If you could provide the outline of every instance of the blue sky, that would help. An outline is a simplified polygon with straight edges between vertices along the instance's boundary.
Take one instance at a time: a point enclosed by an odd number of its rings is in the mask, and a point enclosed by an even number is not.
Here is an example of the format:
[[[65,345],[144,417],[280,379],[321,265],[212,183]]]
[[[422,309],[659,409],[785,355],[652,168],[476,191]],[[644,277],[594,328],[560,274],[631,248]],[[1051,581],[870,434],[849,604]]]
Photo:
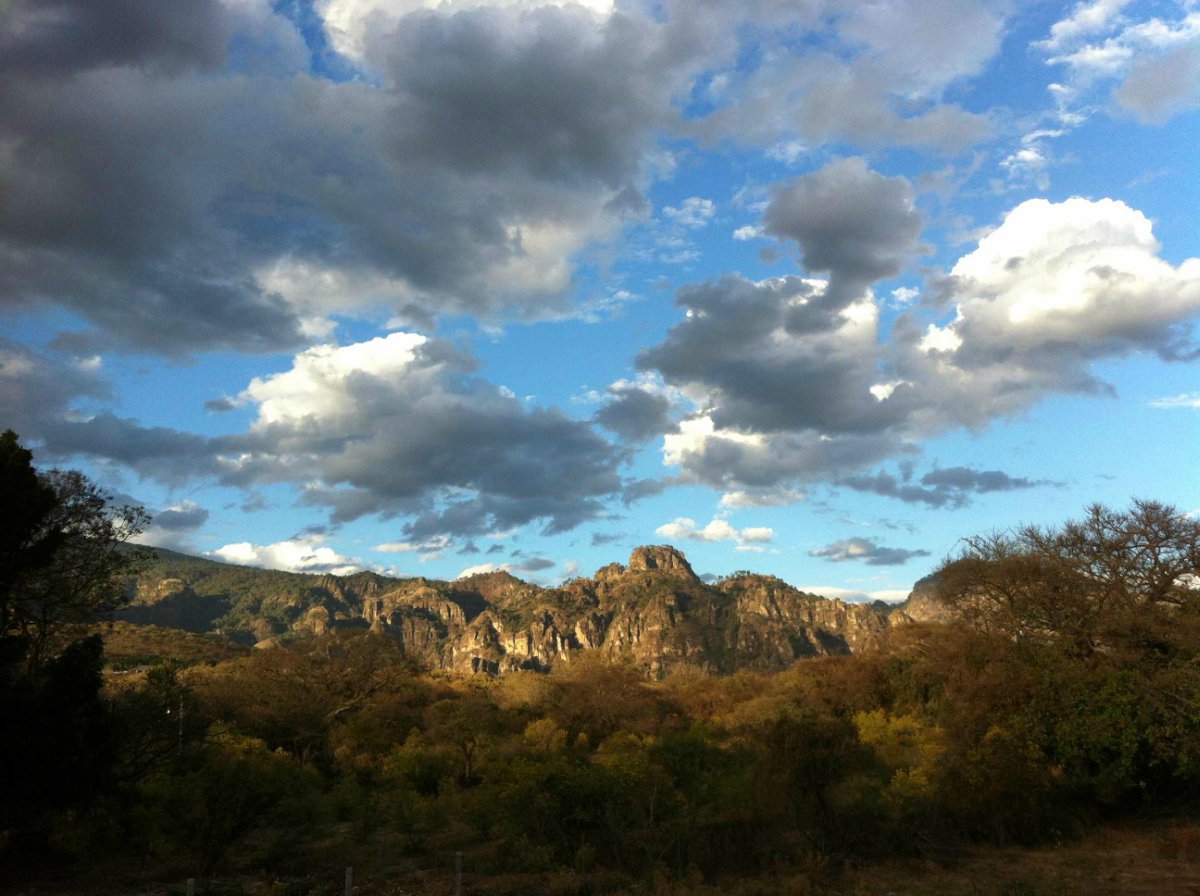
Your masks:
[[[147,542],[238,562],[312,571],[363,569],[444,578],[495,567],[547,585],[625,558],[637,544],[675,543],[702,574],[751,568],[830,595],[901,597],[966,535],[1028,523],[1057,525],[1095,501],[1119,507],[1142,497],[1200,511],[1200,344],[1200,4],[1192,2],[941,0],[794,0],[544,3],[537,0],[194,0],[182,13],[153,1],[18,0],[0,14],[0,425],[17,430],[42,466],[74,466],[155,515]]]

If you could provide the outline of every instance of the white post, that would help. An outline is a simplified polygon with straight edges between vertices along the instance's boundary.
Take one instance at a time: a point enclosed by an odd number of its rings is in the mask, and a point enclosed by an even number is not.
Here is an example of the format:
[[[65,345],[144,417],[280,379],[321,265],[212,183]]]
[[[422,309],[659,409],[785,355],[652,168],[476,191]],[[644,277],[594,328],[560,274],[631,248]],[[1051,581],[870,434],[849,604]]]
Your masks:
[[[345,870],[345,888],[344,890],[345,896],[353,896],[353,868],[349,865]]]
[[[188,878],[186,882],[186,896],[195,896],[195,878]]]

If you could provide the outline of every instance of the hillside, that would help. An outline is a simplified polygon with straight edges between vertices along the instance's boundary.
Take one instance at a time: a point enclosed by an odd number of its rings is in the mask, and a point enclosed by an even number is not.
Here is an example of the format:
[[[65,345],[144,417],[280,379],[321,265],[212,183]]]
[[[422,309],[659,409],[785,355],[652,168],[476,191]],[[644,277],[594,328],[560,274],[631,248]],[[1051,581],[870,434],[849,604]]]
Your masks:
[[[133,600],[118,616],[122,621],[223,636],[238,643],[264,645],[337,629],[368,628],[391,635],[407,653],[431,669],[494,673],[523,669],[546,669],[580,651],[597,651],[609,658],[632,660],[654,676],[683,665],[713,672],[785,668],[799,658],[850,653],[877,645],[888,627],[887,613],[878,607],[851,604],[805,593],[774,577],[741,573],[709,585],[696,576],[683,553],[669,546],[637,547],[626,565],[614,563],[555,588],[542,588],[500,571],[448,582],[423,578],[397,579],[366,572],[345,576],[298,574],[229,565],[163,550],[131,585]]]

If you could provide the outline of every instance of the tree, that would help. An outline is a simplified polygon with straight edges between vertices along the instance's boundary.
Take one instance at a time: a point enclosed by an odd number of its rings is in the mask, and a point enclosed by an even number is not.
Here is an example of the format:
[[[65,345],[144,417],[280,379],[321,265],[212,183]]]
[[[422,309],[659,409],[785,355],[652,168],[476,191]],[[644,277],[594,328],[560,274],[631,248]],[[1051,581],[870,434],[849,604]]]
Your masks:
[[[1082,655],[1129,645],[1132,638],[1149,648],[1180,620],[1200,609],[1200,519],[1191,518],[1172,506],[1139,499],[1128,511],[1114,511],[1097,504],[1088,508],[1084,518],[1056,529],[1026,526],[1013,531],[966,538],[961,553],[943,564],[936,574],[940,597],[969,625],[1018,639],[1056,644]]]
[[[11,430],[0,434],[0,716],[5,734],[0,740],[0,847],[25,841],[18,851],[33,854],[47,842],[48,820],[53,812],[85,804],[108,784],[115,755],[115,733],[108,704],[101,698],[103,645],[98,635],[87,636],[79,627],[125,600],[125,577],[138,559],[120,546],[143,528],[147,516],[140,508],[112,507],[107,496],[79,472],[37,473],[30,455]]]
[[[52,470],[41,475],[32,465],[32,453],[20,446],[16,434],[9,430],[0,435],[0,587],[0,661],[23,666],[25,672],[33,672],[69,645],[73,626],[89,623],[126,601],[126,580],[141,560],[141,554],[123,548],[126,543],[144,529],[149,517],[141,507],[113,505],[110,497],[80,472]]]

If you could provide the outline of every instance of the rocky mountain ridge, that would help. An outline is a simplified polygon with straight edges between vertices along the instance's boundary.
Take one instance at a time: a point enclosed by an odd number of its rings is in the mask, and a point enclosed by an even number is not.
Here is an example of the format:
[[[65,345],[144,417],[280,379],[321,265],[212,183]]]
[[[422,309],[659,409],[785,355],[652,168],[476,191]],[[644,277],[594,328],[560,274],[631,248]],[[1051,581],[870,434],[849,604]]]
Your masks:
[[[892,622],[880,607],[847,603],[805,593],[772,576],[742,573],[709,584],[699,579],[680,550],[662,545],[635,548],[627,566],[615,563],[554,588],[543,588],[502,572],[484,573],[450,582],[422,578],[394,579],[367,572],[344,576],[285,573],[232,566],[166,552],[132,584],[133,603],[122,615],[126,620],[218,633],[265,647],[290,638],[324,634],[336,628],[368,628],[396,639],[410,655],[432,669],[496,674],[518,669],[546,670],[584,651],[598,651],[610,659],[633,661],[654,677],[684,665],[722,673],[744,668],[779,669],[805,657],[843,654],[878,647]]]

